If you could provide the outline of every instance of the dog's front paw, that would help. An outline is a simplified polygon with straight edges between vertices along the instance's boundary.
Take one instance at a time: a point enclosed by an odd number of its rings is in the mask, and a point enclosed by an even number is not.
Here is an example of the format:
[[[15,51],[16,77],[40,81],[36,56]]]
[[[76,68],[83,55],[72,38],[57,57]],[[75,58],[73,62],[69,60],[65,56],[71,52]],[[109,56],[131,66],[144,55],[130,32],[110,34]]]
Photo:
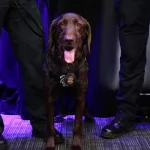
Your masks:
[[[77,136],[75,136],[73,141],[71,150],[81,150],[81,138]]]
[[[45,150],[55,150],[55,144],[54,139],[56,139],[52,136],[48,138],[47,143]]]
[[[72,145],[72,146],[71,150],[82,150],[80,145]]]

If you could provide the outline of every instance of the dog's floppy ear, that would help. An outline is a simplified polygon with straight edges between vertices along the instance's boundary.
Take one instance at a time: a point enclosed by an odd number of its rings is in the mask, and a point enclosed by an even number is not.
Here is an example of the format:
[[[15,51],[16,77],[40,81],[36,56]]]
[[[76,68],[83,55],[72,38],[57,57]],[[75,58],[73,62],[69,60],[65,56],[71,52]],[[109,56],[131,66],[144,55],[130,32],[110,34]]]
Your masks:
[[[55,39],[56,30],[57,26],[58,18],[57,18],[53,20],[50,26],[49,35],[48,47],[49,51],[54,45]]]
[[[83,49],[85,57],[90,53],[91,41],[91,27],[89,23],[89,22],[86,21],[86,26],[87,30],[86,37],[83,47]]]
[[[87,27],[88,31],[87,36],[87,43],[88,53],[90,53],[91,41],[91,27],[88,21],[87,23]]]

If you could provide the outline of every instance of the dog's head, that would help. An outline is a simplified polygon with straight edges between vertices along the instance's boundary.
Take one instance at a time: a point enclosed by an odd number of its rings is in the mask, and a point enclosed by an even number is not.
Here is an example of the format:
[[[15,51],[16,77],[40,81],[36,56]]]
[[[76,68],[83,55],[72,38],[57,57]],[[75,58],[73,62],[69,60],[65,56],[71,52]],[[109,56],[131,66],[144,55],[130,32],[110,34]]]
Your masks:
[[[49,48],[50,52],[52,49],[59,49],[63,55],[66,62],[68,63],[72,63],[75,59],[75,57],[77,53],[81,53],[85,55],[85,56],[90,52],[91,36],[91,29],[89,23],[81,16],[77,14],[73,13],[67,13],[62,15],[56,19],[52,21],[50,29],[49,44]]]

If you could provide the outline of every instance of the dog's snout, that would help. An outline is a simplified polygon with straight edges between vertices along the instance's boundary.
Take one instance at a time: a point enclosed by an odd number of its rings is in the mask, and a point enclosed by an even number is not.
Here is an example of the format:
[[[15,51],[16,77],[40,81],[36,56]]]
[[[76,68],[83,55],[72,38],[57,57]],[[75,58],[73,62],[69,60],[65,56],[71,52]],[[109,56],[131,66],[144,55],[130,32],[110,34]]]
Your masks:
[[[73,32],[68,32],[70,33],[66,33],[66,36],[64,38],[65,43],[72,44],[74,41],[74,37],[72,33]]]
[[[70,42],[70,44],[73,43],[73,39],[65,39],[65,42],[69,44]]]
[[[73,32],[66,32],[65,39],[66,40],[73,40],[74,38],[74,36]]]
[[[68,25],[66,29],[64,38],[65,42],[70,43],[74,42],[75,38],[75,30],[73,26],[69,25]]]

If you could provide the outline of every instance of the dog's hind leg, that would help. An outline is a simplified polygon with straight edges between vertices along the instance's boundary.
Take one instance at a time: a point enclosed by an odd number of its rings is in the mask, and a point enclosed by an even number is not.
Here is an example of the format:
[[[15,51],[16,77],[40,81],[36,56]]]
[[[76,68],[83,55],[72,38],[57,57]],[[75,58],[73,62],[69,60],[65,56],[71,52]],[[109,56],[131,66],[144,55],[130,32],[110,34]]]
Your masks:
[[[76,109],[75,122],[74,132],[73,139],[72,150],[81,150],[81,144],[82,128],[82,118],[84,109],[85,101],[85,95],[84,91],[82,95],[81,93],[80,95],[76,100],[75,98],[76,102],[76,107],[75,105]]]
[[[53,97],[49,97],[48,100],[48,122],[49,136],[47,141],[46,150],[55,150],[55,135],[54,120],[55,106],[55,99]]]

